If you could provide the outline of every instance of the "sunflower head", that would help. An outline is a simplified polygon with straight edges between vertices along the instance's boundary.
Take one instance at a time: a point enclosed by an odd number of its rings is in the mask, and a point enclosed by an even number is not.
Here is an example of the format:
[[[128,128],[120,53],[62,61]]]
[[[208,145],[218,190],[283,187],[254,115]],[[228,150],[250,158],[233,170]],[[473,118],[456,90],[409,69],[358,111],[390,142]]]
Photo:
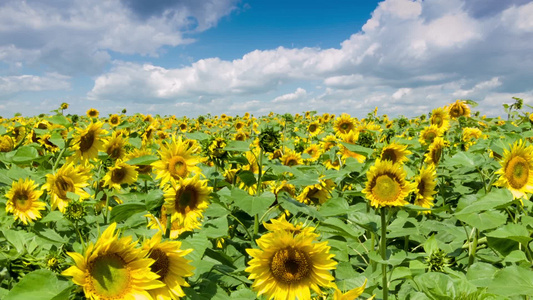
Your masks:
[[[450,116],[448,111],[444,108],[437,108],[432,110],[430,120],[430,124],[433,125],[442,130],[446,130],[448,129],[450,125],[449,124]]]
[[[116,223],[112,223],[103,233],[94,244],[90,243],[86,249],[84,255],[74,252],[67,253],[74,261],[74,265],[61,273],[65,276],[71,276],[74,283],[83,288],[86,298],[91,299],[152,299],[148,291],[165,285],[157,279],[161,276],[151,271],[150,267],[155,261],[146,257],[146,250],[139,249],[136,242],[133,242],[131,236],[119,238],[118,234],[115,235]]]
[[[104,141],[103,136],[108,132],[102,129],[103,123],[99,122],[94,123],[92,122],[84,129],[78,128],[73,144],[73,148],[76,152],[74,158],[80,159],[81,161],[86,162],[91,159],[97,158],[98,152],[104,150]]]
[[[99,111],[93,108],[90,108],[86,113],[89,118],[98,118],[99,114]]]
[[[190,142],[182,140],[181,135],[177,140],[174,136],[171,142],[164,144],[159,152],[160,158],[162,159],[151,164],[156,170],[157,175],[156,179],[161,179],[161,186],[173,179],[178,180],[181,178],[186,178],[192,171],[199,175],[201,172],[200,168],[195,165],[200,162],[194,154],[197,150],[197,146],[191,146]]]
[[[351,131],[354,131],[356,127],[355,121],[352,119],[350,115],[344,113],[334,121],[334,130],[337,135],[341,137]]]
[[[12,187],[5,195],[7,199],[6,208],[6,212],[14,215],[15,220],[20,220],[25,225],[27,225],[35,220],[40,219],[41,215],[40,211],[45,209],[46,205],[44,202],[38,201],[43,192],[39,190],[35,190],[39,187],[32,179],[22,179],[22,178],[17,181],[12,183]]]
[[[250,273],[249,279],[255,280],[251,287],[258,292],[258,297],[264,294],[270,299],[311,299],[311,289],[320,295],[320,287],[332,287],[334,277],[330,274],[330,270],[334,269],[337,263],[332,259],[333,255],[328,252],[330,248],[325,241],[321,243],[316,242],[316,234],[294,234],[285,230],[277,230],[262,236],[257,242],[260,249],[245,249],[252,258],[249,262],[249,266],[245,271]]]
[[[433,140],[433,141],[429,147],[428,151],[425,155],[425,162],[429,164],[437,165],[439,162],[442,156],[443,151],[447,144],[442,137],[438,137]]]
[[[367,182],[364,190],[362,191],[369,200],[371,205],[377,208],[387,206],[402,206],[408,203],[405,199],[416,187],[416,183],[410,183],[405,180],[406,173],[401,164],[393,164],[392,161],[386,160],[377,160],[367,173]]]
[[[453,103],[448,107],[448,111],[451,118],[456,119],[462,116],[467,117],[469,117],[471,112],[470,108],[465,101],[459,100],[455,100],[457,101]]]
[[[527,193],[533,193],[533,146],[527,145],[523,140],[519,140],[512,145],[510,150],[504,150],[503,160],[500,160],[501,169],[495,173],[500,175],[499,179],[495,182],[495,185],[508,188],[513,195],[515,199],[525,197]]]
[[[114,127],[119,125],[121,123],[121,119],[119,115],[115,114],[112,114],[109,118],[108,122],[109,122],[110,125]]]
[[[75,223],[83,219],[87,214],[86,208],[85,207],[82,202],[76,201],[71,201],[67,206],[65,210],[64,217],[68,220],[74,223]]]
[[[286,166],[294,166],[303,164],[303,160],[301,157],[300,153],[288,148],[286,148],[286,150],[284,154],[280,159],[282,164]]]
[[[121,160],[117,160],[114,166],[108,169],[109,170],[103,178],[104,182],[104,186],[108,186],[115,189],[120,189],[122,184],[132,184],[137,181],[138,173],[135,166],[126,163]]]
[[[434,196],[432,196],[438,192],[435,191],[436,183],[436,171],[434,165],[427,165],[422,168],[419,175],[415,177],[415,181],[417,189],[415,197],[414,204],[426,208],[431,208],[434,204]],[[429,213],[429,211],[426,212]]]
[[[271,127],[268,127],[262,131],[259,135],[259,145],[261,149],[265,152],[270,153],[274,152],[275,150],[279,148],[280,144],[281,135],[279,131]]]
[[[162,233],[158,231],[151,239],[144,241],[142,248],[147,251],[147,256],[155,261],[150,267],[152,272],[160,276],[159,280],[163,282],[166,286],[155,289],[149,291],[151,295],[154,299],[175,299],[186,296],[181,286],[189,287],[184,277],[192,276],[194,267],[190,265],[190,261],[183,257],[193,251],[193,249],[181,250],[181,242],[177,241],[161,241],[162,237]]]
[[[395,142],[393,142],[383,148],[381,152],[380,159],[383,160],[389,160],[393,162],[394,163],[403,163],[408,160],[407,155],[409,155],[413,152],[407,150],[407,145],[402,145]]]
[[[6,135],[2,135],[4,136],[0,136],[0,152],[9,152],[13,150],[14,148],[14,143],[13,139],[10,136]]]

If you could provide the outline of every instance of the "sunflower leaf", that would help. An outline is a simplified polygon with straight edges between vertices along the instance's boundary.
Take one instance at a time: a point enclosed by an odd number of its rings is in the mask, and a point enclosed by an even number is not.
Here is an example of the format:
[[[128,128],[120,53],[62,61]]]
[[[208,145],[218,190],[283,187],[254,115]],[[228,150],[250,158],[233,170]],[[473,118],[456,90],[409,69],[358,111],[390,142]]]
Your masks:
[[[59,299],[58,295],[64,294],[72,288],[68,281],[60,281],[52,271],[41,269],[32,272],[24,276],[11,290],[3,300],[15,300],[19,299],[30,300],[48,300]]]

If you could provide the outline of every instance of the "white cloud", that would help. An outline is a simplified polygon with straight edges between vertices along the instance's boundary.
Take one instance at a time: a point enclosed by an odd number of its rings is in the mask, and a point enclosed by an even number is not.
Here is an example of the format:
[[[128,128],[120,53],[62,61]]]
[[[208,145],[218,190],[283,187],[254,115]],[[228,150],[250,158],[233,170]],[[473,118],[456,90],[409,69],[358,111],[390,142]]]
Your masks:
[[[211,1],[157,1],[157,3],[134,0],[115,1],[99,0],[61,0],[51,1],[29,0],[4,0],[0,5],[0,60],[9,64],[22,63],[31,66],[45,65],[52,70],[66,74],[99,74],[110,61],[110,51],[126,54],[136,54],[157,56],[161,46],[175,46],[192,42],[192,39],[184,37],[183,33],[198,33],[216,25],[219,19],[235,9],[235,0]],[[148,14],[143,9],[157,7]]]
[[[297,88],[295,92],[282,95],[277,97],[272,100],[273,103],[283,103],[292,102],[303,99],[307,96],[307,94],[306,90],[301,88]]]
[[[70,77],[54,73],[50,73],[43,76],[26,75],[16,76],[0,76],[0,96],[3,96],[15,93],[21,91],[35,91],[58,90],[62,90],[69,89],[71,86],[69,81]]]

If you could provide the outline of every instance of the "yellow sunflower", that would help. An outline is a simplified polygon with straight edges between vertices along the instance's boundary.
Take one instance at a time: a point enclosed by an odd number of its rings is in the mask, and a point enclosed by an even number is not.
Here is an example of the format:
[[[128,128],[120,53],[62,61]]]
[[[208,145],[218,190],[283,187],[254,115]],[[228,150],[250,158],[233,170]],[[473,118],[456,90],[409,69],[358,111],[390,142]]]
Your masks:
[[[442,136],[443,132],[436,125],[432,125],[428,127],[425,127],[420,133],[419,142],[423,145],[428,145],[432,143],[435,138]]]
[[[303,234],[309,234],[313,233],[316,228],[311,226],[305,226],[301,223],[295,225],[291,223],[286,220],[286,215],[282,214],[278,219],[271,219],[270,224],[266,223],[263,223],[264,227],[270,232],[274,232],[280,230],[286,231],[295,235],[302,233]]]
[[[322,130],[321,129],[320,123],[317,121],[313,121],[315,122],[311,122],[307,127],[307,130],[311,136],[315,136],[319,134]]]
[[[355,121],[351,118],[351,116],[345,113],[344,112],[341,116],[336,119],[335,118],[334,127],[335,134],[342,137],[344,135],[350,132],[350,131],[354,131],[356,127]]]
[[[128,139],[123,137],[123,136],[120,132],[114,131],[116,132],[113,132],[111,137],[105,142],[104,147],[104,152],[106,152],[110,158],[115,160],[124,158],[126,154],[126,150],[125,147],[128,141]]]
[[[281,181],[272,181],[271,186],[272,193],[277,197],[279,193],[284,192],[288,193],[291,197],[295,197],[296,191],[296,189],[294,185],[289,183],[285,180]]]
[[[199,180],[199,173],[193,177],[184,179],[180,179],[177,182],[171,179],[171,185],[164,190],[165,207],[172,217],[172,223],[176,222],[179,229],[179,233],[186,231],[192,231],[193,229],[200,228],[200,221],[203,216],[203,212],[208,206],[209,195],[210,195],[212,188],[207,186],[207,180]]]
[[[251,287],[258,293],[258,297],[264,294],[269,299],[281,300],[289,299],[310,300],[311,296],[310,289],[321,295],[320,287],[332,287],[334,278],[329,271],[335,269],[337,263],[331,258],[335,255],[329,253],[330,248],[326,242],[315,242],[316,234],[294,234],[285,230],[277,230],[261,237],[257,242],[260,249],[245,249],[252,258],[249,262],[249,267],[244,270],[250,274],[249,279],[255,280]]]
[[[336,286],[335,289],[333,300],[354,300],[358,298],[364,291],[367,283],[367,279],[366,278],[362,286],[358,287],[355,288],[345,293],[342,293]]]
[[[441,158],[443,150],[446,145],[446,143],[442,137],[438,137],[433,140],[433,141],[429,147],[428,151],[425,155],[425,161],[428,165],[429,164],[437,165]]]
[[[6,208],[6,212],[14,215],[15,220],[20,220],[25,225],[41,218],[40,210],[44,210],[46,206],[45,202],[38,201],[43,192],[39,190],[35,190],[39,187],[34,181],[28,178],[24,180],[21,177],[17,182],[13,182],[11,189],[7,192],[5,196],[7,199]]]
[[[409,194],[412,191],[416,188],[416,184],[405,181],[406,173],[401,164],[394,164],[389,160],[378,160],[370,169],[367,173],[367,182],[365,187],[362,191],[369,200],[371,205],[377,208],[387,206],[402,206],[408,203],[405,199]]]
[[[190,261],[183,257],[193,251],[193,249],[181,250],[181,242],[177,241],[169,241],[161,242],[162,236],[161,232],[157,232],[151,239],[144,241],[142,249],[148,251],[148,257],[155,261],[150,267],[151,271],[159,275],[159,280],[163,282],[166,286],[148,291],[154,299],[163,300],[178,299],[185,296],[182,286],[188,287],[189,285],[183,278],[192,276],[194,267],[190,265]]]
[[[437,193],[435,189],[437,183],[436,178],[436,170],[434,165],[428,165],[421,168],[419,175],[415,177],[414,181],[415,181],[417,188],[416,198],[413,204],[426,208],[431,208],[434,204],[434,197],[433,195]]]
[[[77,159],[85,162],[98,156],[98,151],[104,151],[104,144],[103,135],[107,134],[107,132],[101,128],[104,123],[98,122],[94,123],[92,122],[84,129],[78,128],[73,141],[73,149],[75,152],[73,159]]]
[[[298,195],[296,199],[300,202],[307,204],[313,203],[314,204],[322,204],[326,202],[331,197],[331,193],[335,185],[331,179],[324,179],[326,180],[321,179],[319,183],[305,187],[302,192]]]
[[[317,144],[312,144],[304,150],[303,153],[309,154],[311,157],[305,160],[309,161],[307,162],[312,162],[317,161],[320,157],[322,153],[321,151],[321,147]]]
[[[448,112],[445,108],[437,108],[432,110],[430,119],[430,123],[431,125],[435,125],[438,129],[442,131],[446,131],[449,128],[450,124],[449,125],[450,116]]]
[[[533,193],[533,146],[527,146],[523,140],[519,140],[512,145],[510,150],[505,149],[503,157],[500,161],[501,168],[495,173],[500,175],[499,179],[493,184],[497,186],[504,187],[510,190],[515,199],[526,197],[526,193]]]
[[[139,148],[141,149],[134,148],[131,152],[126,155],[125,160],[126,161],[131,160],[135,158],[137,158],[148,155],[152,155],[152,151],[148,148]],[[152,171],[152,166],[150,165],[135,165],[137,170],[139,174],[148,174]]]
[[[56,174],[46,174],[46,182],[42,187],[43,190],[47,190],[51,198],[50,205],[51,203],[52,210],[57,209],[64,213],[66,208],[71,201],[66,192],[72,192],[79,196],[80,199],[86,199],[91,196],[83,189],[89,185],[89,181],[91,177],[90,170],[81,166],[76,166],[72,163],[67,163],[57,170]]]
[[[66,253],[73,259],[75,264],[61,273],[65,276],[71,276],[74,283],[82,287],[86,298],[97,300],[126,299],[153,299],[148,290],[164,287],[166,285],[158,280],[159,275],[151,271],[151,266],[155,260],[146,257],[147,251],[136,247],[138,242],[133,242],[131,236],[119,238],[115,233],[116,223],[112,223],[103,233],[95,243],[90,243],[86,249],[84,255],[76,252]]]
[[[286,147],[285,152],[281,158],[280,159],[282,164],[286,166],[294,166],[303,164],[303,159],[302,159],[300,154],[293,150]]]
[[[121,119],[119,115],[115,114],[112,114],[109,118],[108,122],[109,122],[110,125],[114,127],[119,125],[121,123]]]
[[[448,111],[451,118],[455,119],[461,116],[469,117],[471,112],[470,108],[467,104],[466,101],[456,100],[456,102],[451,104],[448,108]]]
[[[14,143],[13,139],[9,136],[5,135],[1,136],[0,137],[0,152],[9,152],[13,150],[14,148]]]
[[[104,185],[115,189],[120,189],[122,184],[132,184],[137,181],[138,173],[135,166],[126,163],[121,160],[117,160],[114,166],[109,168],[109,169],[105,176],[103,177]]]
[[[189,148],[188,145],[180,136],[177,140],[174,136],[171,143],[164,144],[158,152],[161,158],[162,159],[151,164],[156,170],[157,175],[155,179],[161,179],[161,185],[163,185],[171,179],[177,180],[188,176],[192,171],[198,174],[202,171],[195,165],[199,162],[197,158],[194,154],[197,148]]]
[[[482,135],[483,135],[481,130],[477,128],[465,127],[462,131],[462,141],[464,142],[465,150],[469,150],[468,149],[471,145],[475,144],[478,139],[482,137]]]
[[[336,145],[337,145],[337,138],[333,135],[328,135],[322,139],[321,143],[320,143],[324,152],[326,152],[328,151]]]
[[[381,152],[380,159],[383,160],[389,160],[393,162],[394,163],[398,163],[402,164],[408,160],[407,155],[409,155],[413,153],[407,149],[407,145],[402,145],[395,142],[393,142],[383,148]]]
[[[355,158],[359,163],[363,163],[366,159],[364,155],[351,151],[344,145],[339,143],[339,147],[342,154],[341,159],[345,160],[349,157]],[[344,135],[342,141],[345,143],[354,145],[358,140],[359,134],[357,131],[351,131]]]
[[[152,214],[144,215],[149,218],[147,227],[158,230],[162,233],[165,233],[167,228],[167,210],[164,204],[161,208],[161,213],[159,218]],[[175,218],[171,218],[170,239],[177,239],[180,233],[184,231],[179,225],[178,222],[173,222]]]
[[[90,118],[98,118],[99,114],[99,111],[97,109],[91,108],[90,109],[86,111],[87,116]]]

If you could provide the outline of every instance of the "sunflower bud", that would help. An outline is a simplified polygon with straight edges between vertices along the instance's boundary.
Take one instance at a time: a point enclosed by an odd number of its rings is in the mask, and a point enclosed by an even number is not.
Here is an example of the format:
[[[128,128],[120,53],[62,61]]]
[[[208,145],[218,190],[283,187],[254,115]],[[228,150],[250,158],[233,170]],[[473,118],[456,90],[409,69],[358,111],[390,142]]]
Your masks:
[[[449,258],[446,257],[446,253],[442,250],[438,249],[440,250],[433,251],[427,258],[426,256],[426,262],[430,271],[439,272],[444,272],[444,268],[448,266],[449,266]]]
[[[82,203],[78,201],[71,201],[67,207],[66,207],[64,215],[66,219],[74,223],[79,221],[84,217],[87,215],[86,209]]]
[[[374,144],[375,140],[375,136],[372,132],[368,131],[362,131],[359,135],[359,137],[357,141],[357,144],[363,146],[363,147],[372,148]]]
[[[270,153],[274,152],[278,147],[279,149],[280,139],[280,133],[272,128],[265,128],[267,129],[263,130],[259,136],[259,144],[261,148],[264,152],[268,152]]]

